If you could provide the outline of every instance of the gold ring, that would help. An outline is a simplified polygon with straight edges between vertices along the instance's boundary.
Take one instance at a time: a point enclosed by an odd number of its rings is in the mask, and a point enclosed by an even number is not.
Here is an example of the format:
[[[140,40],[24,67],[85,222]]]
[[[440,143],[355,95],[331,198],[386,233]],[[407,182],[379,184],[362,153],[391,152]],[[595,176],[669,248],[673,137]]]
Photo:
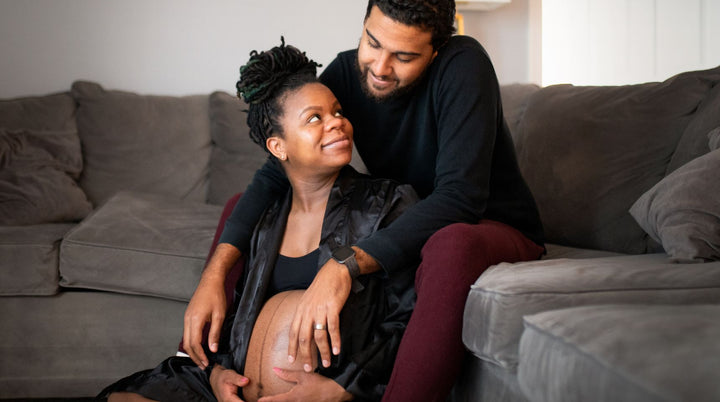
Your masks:
[[[325,330],[326,328],[324,324],[319,323],[315,323],[314,328],[316,330]]]

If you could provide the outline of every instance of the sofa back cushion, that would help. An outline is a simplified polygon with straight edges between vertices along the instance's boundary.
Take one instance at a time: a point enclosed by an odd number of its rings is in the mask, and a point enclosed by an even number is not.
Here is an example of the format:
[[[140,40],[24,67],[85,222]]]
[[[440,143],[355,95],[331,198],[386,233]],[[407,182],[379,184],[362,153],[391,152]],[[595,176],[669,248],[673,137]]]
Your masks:
[[[705,98],[699,105],[697,110],[693,115],[692,119],[685,129],[679,142],[675,153],[668,166],[667,173],[668,174],[699,156],[709,152],[710,148],[708,145],[707,134],[714,129],[720,126],[720,66],[713,69],[698,73],[695,77],[698,80],[704,80],[713,87]]]
[[[717,73],[710,71],[682,73],[664,82],[626,86],[582,87],[560,85],[543,88],[530,96],[526,111],[515,135],[519,164],[538,204],[548,242],[572,246],[628,253],[645,253],[655,246],[627,211],[638,197],[665,176],[672,158],[688,124],[693,120],[694,114],[718,80]]]
[[[85,160],[85,167],[79,182],[92,202],[98,205],[119,191],[128,190],[159,194],[180,199],[205,202],[207,186],[207,176],[211,144],[208,111],[208,95],[182,97],[141,95],[128,92],[106,90],[96,83],[84,82],[74,82],[71,92],[78,104],[77,123]]]
[[[42,96],[0,100],[0,127],[10,130],[18,130],[22,129],[33,130],[55,131],[76,130],[75,114],[76,108],[74,100],[69,93],[59,93]]]
[[[246,110],[249,106],[238,98],[227,93],[218,91],[211,94],[209,104],[210,109],[211,133],[213,144],[210,165],[208,197],[207,201],[212,204],[224,205],[233,195],[244,191],[251,181],[256,170],[262,166],[268,155],[261,147],[253,142],[249,136],[249,129],[246,122]]]

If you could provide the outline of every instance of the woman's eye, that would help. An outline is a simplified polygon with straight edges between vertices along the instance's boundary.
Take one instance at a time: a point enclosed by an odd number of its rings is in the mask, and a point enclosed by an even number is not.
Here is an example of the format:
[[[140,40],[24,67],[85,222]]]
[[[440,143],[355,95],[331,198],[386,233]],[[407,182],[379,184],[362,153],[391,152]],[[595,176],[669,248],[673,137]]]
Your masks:
[[[308,119],[309,124],[310,123],[315,122],[320,120],[320,119],[319,115],[316,114],[312,116]]]
[[[336,110],[335,116],[338,117],[343,117],[344,115],[343,111],[342,110],[338,110],[337,112]]]

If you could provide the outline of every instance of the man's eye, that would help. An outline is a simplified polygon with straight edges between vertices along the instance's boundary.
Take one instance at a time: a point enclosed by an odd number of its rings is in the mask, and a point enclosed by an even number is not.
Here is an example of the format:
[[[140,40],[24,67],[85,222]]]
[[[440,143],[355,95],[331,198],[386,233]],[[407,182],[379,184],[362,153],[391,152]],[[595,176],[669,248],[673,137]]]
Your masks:
[[[413,59],[413,58],[408,57],[404,56],[397,56],[396,59],[401,63],[409,63],[414,60]]]
[[[372,48],[377,49],[381,46],[379,44],[371,40],[368,40],[368,45]]]

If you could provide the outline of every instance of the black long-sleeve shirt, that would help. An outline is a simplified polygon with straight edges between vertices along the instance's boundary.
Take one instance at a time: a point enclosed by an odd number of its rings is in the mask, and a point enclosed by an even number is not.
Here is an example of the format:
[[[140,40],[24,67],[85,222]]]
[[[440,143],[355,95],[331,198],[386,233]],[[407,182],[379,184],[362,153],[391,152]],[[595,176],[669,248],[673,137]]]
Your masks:
[[[534,200],[519,170],[511,137],[503,116],[497,79],[492,64],[482,46],[471,37],[456,36],[440,49],[437,56],[413,90],[399,98],[381,102],[369,99],[360,86],[356,50],[341,52],[319,77],[335,94],[354,129],[354,139],[358,152],[372,175],[411,184],[422,199],[388,227],[359,242],[358,246],[377,260],[388,273],[418,259],[423,243],[437,230],[449,224],[459,222],[476,223],[483,218],[499,221],[516,228],[537,244],[542,245],[544,241],[542,227]],[[281,194],[288,185],[281,168],[269,161],[259,170],[230,218],[220,241],[231,243],[242,250],[246,249],[254,226],[264,207]]]

